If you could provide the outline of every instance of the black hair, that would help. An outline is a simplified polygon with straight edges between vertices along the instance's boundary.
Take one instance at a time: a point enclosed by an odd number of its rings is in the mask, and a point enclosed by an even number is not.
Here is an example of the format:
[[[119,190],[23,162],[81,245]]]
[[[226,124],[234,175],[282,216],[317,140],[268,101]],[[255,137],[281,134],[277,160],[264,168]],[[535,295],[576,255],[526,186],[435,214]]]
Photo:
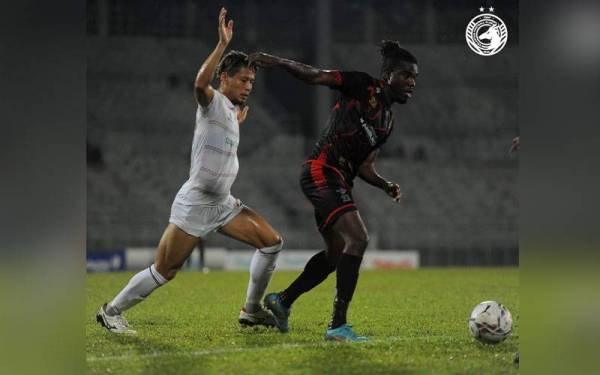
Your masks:
[[[414,64],[418,64],[416,57],[407,50],[401,47],[399,41],[385,40],[379,43],[380,51],[383,58],[381,69],[381,75],[383,76],[388,74],[392,72],[401,62],[405,62]]]
[[[249,65],[248,59],[248,55],[240,51],[232,50],[225,54],[222,58],[216,70],[216,76],[219,77],[223,73],[227,73],[228,76],[233,76],[239,72],[242,67],[247,67],[256,71],[256,65]]]

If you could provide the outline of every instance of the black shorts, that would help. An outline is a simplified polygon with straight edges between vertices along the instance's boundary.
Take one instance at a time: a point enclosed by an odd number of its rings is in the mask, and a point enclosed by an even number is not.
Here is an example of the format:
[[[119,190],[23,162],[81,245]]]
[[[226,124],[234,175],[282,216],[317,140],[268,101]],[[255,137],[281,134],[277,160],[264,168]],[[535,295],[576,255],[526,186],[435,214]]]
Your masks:
[[[339,171],[335,168],[318,161],[310,160],[303,164],[302,171],[300,178],[300,183],[302,191],[315,208],[315,218],[319,231],[323,232],[332,225],[344,213],[357,210],[356,206],[353,200],[350,188]]]

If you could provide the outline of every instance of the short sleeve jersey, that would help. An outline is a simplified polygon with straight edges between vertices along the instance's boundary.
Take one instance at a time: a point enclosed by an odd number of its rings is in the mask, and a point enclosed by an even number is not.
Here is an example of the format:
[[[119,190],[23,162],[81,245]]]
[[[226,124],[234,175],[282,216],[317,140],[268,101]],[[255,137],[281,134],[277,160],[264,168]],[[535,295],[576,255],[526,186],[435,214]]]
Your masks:
[[[330,115],[327,126],[321,134],[318,141],[310,152],[309,160],[315,160],[336,168],[342,173],[347,183],[351,186],[358,172],[358,167],[364,162],[371,152],[383,145],[391,133],[393,126],[393,114],[391,110],[391,101],[384,92],[384,82],[362,72],[352,72],[334,71],[338,85],[330,87],[341,92],[341,96],[337,101]]]
[[[196,124],[191,153],[191,162],[189,178],[180,189],[176,197],[184,203],[192,205],[211,204],[224,200],[229,196],[231,187],[236,178],[239,168],[237,150],[239,142],[239,127],[235,107],[229,99],[217,90],[214,90],[213,99],[207,107],[198,106],[196,117]]]

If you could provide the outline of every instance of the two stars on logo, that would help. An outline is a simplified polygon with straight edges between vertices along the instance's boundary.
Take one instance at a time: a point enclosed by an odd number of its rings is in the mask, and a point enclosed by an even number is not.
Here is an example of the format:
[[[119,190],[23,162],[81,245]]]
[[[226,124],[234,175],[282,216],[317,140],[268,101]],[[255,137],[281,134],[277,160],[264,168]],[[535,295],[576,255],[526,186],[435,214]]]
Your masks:
[[[494,12],[494,9],[496,9],[492,6],[488,8],[490,12]],[[485,9],[482,5],[479,9],[480,12],[484,12],[485,10]]]

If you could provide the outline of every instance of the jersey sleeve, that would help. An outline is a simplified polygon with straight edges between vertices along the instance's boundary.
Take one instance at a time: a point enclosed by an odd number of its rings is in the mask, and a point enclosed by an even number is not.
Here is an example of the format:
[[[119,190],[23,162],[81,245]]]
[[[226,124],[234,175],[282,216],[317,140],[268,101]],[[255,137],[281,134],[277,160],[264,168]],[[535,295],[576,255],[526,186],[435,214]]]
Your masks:
[[[359,99],[368,94],[368,87],[374,84],[375,79],[366,73],[362,72],[346,71],[332,71],[336,78],[337,84],[336,86],[331,86],[331,88],[339,91],[343,94],[347,96]]]
[[[200,112],[205,117],[209,115],[209,114],[217,104],[215,103],[218,101],[222,100],[221,95],[222,95],[219,91],[215,89],[214,92],[213,97],[209,104],[205,107],[199,104],[198,105]]]

